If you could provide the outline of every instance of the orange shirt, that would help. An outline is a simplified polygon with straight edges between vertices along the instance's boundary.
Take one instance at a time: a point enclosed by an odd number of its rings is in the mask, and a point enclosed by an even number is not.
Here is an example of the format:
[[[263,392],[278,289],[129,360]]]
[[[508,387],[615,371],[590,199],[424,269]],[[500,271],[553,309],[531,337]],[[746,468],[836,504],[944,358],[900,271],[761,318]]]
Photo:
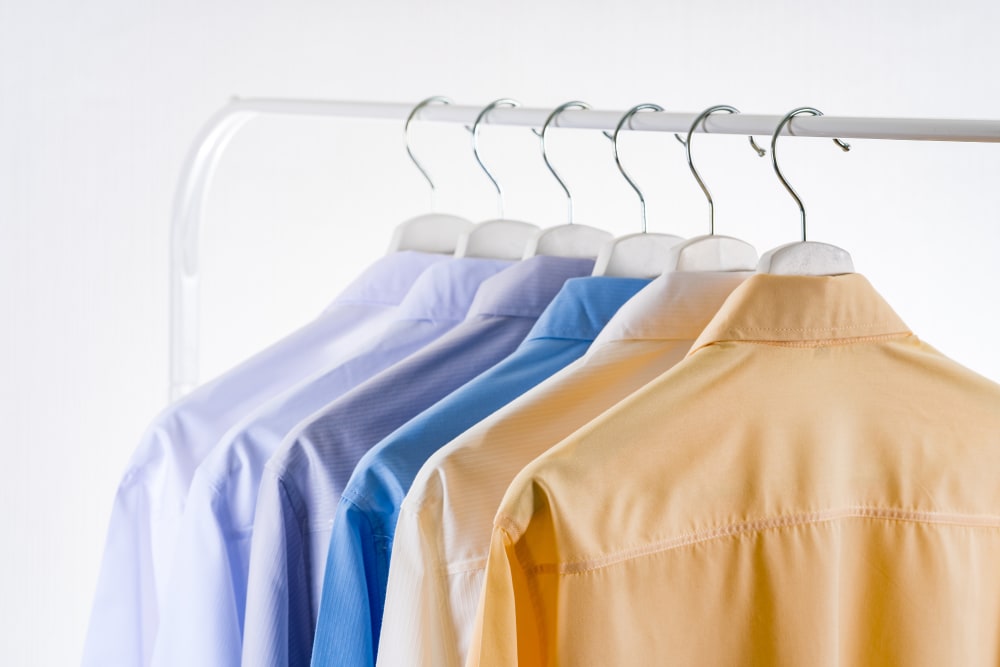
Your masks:
[[[687,359],[531,463],[512,483],[497,515],[469,665],[996,665],[1000,659],[1000,387],[946,358],[916,338],[861,275],[829,277],[756,275],[737,288],[697,341]]]

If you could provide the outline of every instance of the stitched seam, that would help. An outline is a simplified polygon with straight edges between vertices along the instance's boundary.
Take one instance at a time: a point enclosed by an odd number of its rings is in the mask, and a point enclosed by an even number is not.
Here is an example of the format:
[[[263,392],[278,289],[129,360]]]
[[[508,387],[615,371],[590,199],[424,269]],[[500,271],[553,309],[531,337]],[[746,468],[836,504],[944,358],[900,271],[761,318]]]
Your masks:
[[[495,526],[504,530],[515,540],[519,539],[522,535],[523,531],[521,527],[509,517],[504,515],[496,516],[495,522]]]
[[[487,562],[487,558],[479,557],[481,558],[471,559],[454,563],[447,564],[443,564],[440,569],[444,573],[448,575],[462,574],[479,571],[485,569]]]
[[[545,631],[544,614],[544,605],[537,587],[537,580],[533,575],[537,574],[539,565],[534,565],[530,554],[526,550],[526,546],[520,539],[523,534],[522,528],[508,516],[498,515],[495,520],[495,528],[503,531],[514,545],[514,555],[521,561],[522,569],[526,576],[529,596],[534,614],[534,621],[541,645],[540,652],[542,656],[547,656],[549,649]]]
[[[902,333],[898,334],[890,334],[845,338],[820,339],[787,341],[775,340],[765,340],[739,339],[731,341],[718,341],[721,342],[734,342],[766,345],[780,347],[789,347],[804,348],[823,347],[846,346],[861,343],[882,341],[905,337],[910,334]]]
[[[601,558],[533,565],[530,574],[578,574],[607,567],[638,557],[647,556],[720,539],[764,531],[822,523],[848,518],[860,518],[973,527],[1000,528],[1000,516],[952,514],[861,506],[851,506],[846,508],[773,517],[730,524],[711,529],[686,534],[641,547],[620,552]]]
[[[536,567],[525,542],[517,539],[514,542],[514,554],[520,561],[527,576],[525,577],[534,618],[534,623],[540,646],[540,653],[544,664],[548,663],[547,657],[549,653],[547,625],[545,614],[545,605],[538,587],[538,578],[534,576]]]
[[[821,331],[829,331],[845,329],[865,329],[884,328],[898,324],[893,322],[878,322],[876,323],[849,323],[841,325],[834,325],[819,327],[736,327],[729,329],[732,331],[748,331],[746,332],[759,331],[792,332]],[[897,330],[892,333],[900,333]]]

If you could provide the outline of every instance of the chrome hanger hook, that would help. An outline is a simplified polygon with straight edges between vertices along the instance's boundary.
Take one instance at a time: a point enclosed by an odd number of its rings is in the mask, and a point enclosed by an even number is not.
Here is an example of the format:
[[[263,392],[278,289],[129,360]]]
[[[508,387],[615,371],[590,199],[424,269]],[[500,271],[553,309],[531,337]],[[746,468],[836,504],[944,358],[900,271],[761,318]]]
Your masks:
[[[422,109],[429,105],[437,103],[445,105],[449,105],[453,103],[451,99],[443,96],[432,96],[423,100],[414,107],[406,119],[404,126],[404,135],[406,152],[410,159],[420,172],[429,185],[431,192],[431,209],[435,210],[436,190],[434,182],[427,171],[417,158],[414,153],[411,146],[411,141],[410,126],[412,122]]]
[[[504,212],[503,193],[501,187],[495,178],[484,164],[480,156],[478,142],[480,124],[489,113],[495,109],[502,106],[513,108],[520,107],[520,102],[507,98],[501,98],[492,102],[481,111],[476,118],[471,128],[473,152],[477,163],[493,185],[497,193],[499,216],[502,220],[504,217]]]
[[[777,140],[783,129],[795,116],[802,114],[809,114],[813,116],[820,116],[824,115],[821,111],[810,107],[800,107],[789,112],[779,123],[772,136],[771,147],[772,166],[780,181],[798,205],[800,213],[803,243],[807,240],[806,216],[804,206],[800,198],[782,174],[777,161],[776,148]],[[851,149],[850,145],[838,138],[833,138],[834,143],[845,152]]]
[[[756,142],[754,137],[751,135],[748,136],[749,142],[754,151],[758,154],[758,156],[762,157],[767,153],[766,149],[760,147]],[[683,146],[687,146],[687,141],[678,134],[674,132],[675,139]]]
[[[543,125],[541,131],[532,130],[540,139],[541,151],[544,163],[552,175],[556,180],[564,192],[566,196],[568,208],[568,224],[573,224],[573,202],[572,197],[565,183],[551,163],[547,155],[546,136],[548,129],[564,111],[571,109],[577,109],[588,110],[592,107],[585,102],[579,101],[571,101],[563,104],[558,107],[548,116]]]
[[[645,103],[635,106],[627,111],[619,121],[613,133],[603,132],[606,137],[612,140],[614,149],[614,157],[616,165],[622,175],[638,196],[640,202],[642,221],[641,233],[647,233],[646,203],[643,193],[626,171],[620,159],[618,139],[621,131],[631,120],[636,113],[647,110],[651,111],[664,112],[663,108],[657,104]]]
[[[702,125],[711,114],[722,111],[732,114],[741,113],[738,109],[729,105],[716,105],[705,110],[696,117],[687,134],[686,140],[681,138],[677,133],[673,135],[685,148],[688,166],[701,189],[705,195],[709,205],[709,214],[710,224],[709,235],[714,235],[714,202],[711,194],[693,163],[691,146],[693,135],[698,126]],[[766,152],[757,145],[752,135],[749,139],[751,145],[759,157],[763,157]]]

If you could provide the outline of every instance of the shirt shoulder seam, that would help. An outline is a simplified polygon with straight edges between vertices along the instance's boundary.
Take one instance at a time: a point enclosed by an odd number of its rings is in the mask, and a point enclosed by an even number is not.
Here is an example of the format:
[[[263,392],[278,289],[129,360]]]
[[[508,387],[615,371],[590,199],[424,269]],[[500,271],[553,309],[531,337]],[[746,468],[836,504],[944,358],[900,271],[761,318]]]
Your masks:
[[[861,519],[968,527],[1000,529],[1000,516],[910,510],[862,505],[855,505],[825,510],[775,516],[727,524],[700,531],[696,531],[600,557],[575,559],[562,562],[532,564],[527,571],[532,575],[547,574],[574,575],[602,569],[636,558],[653,555],[694,545],[738,536],[848,519]],[[502,525],[498,516],[497,527],[517,526],[509,520]]]

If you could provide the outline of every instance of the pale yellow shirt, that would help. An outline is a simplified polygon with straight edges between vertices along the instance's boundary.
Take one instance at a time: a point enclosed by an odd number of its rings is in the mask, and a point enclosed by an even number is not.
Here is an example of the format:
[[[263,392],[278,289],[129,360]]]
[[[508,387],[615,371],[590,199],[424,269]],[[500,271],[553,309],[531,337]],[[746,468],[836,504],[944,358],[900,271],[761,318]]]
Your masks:
[[[416,665],[428,667],[456,667],[463,663],[469,645],[489,550],[492,522],[505,490],[518,472],[535,457],[681,360],[725,299],[750,273],[691,273],[660,276],[627,302],[606,325],[585,356],[438,451],[423,467],[402,504],[395,534],[377,664],[392,667]]]
[[[496,518],[483,598],[468,665],[907,665],[996,665],[1000,659],[1000,388],[919,341],[861,275],[833,277],[755,276],[736,289],[681,363],[530,464],[511,484]]]

